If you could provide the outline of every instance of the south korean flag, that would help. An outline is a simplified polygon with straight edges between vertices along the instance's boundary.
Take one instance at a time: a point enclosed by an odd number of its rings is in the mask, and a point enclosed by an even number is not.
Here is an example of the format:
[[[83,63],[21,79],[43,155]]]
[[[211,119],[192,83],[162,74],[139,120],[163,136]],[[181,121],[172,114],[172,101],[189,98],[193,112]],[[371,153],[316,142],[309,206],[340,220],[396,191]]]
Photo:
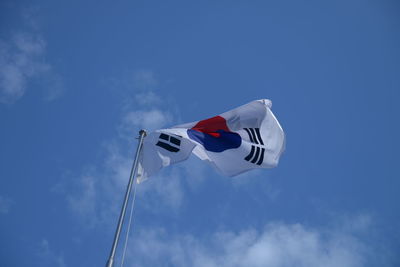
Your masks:
[[[233,176],[255,168],[271,168],[277,166],[279,159],[285,148],[285,135],[281,126],[271,110],[272,104],[270,100],[264,99],[254,101],[214,117],[208,119],[185,124],[166,129],[158,130],[152,133],[145,139],[139,161],[138,182],[154,174],[161,168],[187,159],[192,153],[201,159],[207,161],[212,165],[222,174],[228,176]]]

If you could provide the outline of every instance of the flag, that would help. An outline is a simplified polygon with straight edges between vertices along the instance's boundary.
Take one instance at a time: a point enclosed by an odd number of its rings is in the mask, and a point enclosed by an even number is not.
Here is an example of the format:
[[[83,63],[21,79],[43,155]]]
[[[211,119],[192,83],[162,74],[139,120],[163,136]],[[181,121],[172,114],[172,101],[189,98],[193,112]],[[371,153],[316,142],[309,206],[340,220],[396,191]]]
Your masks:
[[[214,117],[199,121],[175,126],[170,128],[157,130],[149,134],[144,140],[139,158],[138,171],[138,183],[159,171],[163,167],[186,160],[192,153],[202,160],[207,161],[222,174],[228,176],[234,176],[249,170],[257,168],[271,168],[277,166],[280,157],[285,147],[285,135],[281,126],[271,110],[272,102],[267,99],[254,101]]]

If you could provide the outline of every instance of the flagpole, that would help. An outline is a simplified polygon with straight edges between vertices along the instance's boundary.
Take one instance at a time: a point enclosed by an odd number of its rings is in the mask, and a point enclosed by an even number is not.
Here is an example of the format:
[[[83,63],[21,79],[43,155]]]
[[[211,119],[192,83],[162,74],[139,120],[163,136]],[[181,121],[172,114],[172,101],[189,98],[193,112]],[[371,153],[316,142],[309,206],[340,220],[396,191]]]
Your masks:
[[[139,131],[139,140],[138,144],[134,161],[131,169],[130,176],[125,195],[125,199],[124,200],[119,218],[119,219],[113,242],[112,247],[108,261],[106,267],[113,267],[114,259],[115,254],[119,239],[126,211],[127,206],[131,191],[133,183],[135,179],[135,175],[137,167],[138,162],[139,154],[142,148],[144,138],[145,138],[147,134],[145,130],[143,130],[143,129]]]

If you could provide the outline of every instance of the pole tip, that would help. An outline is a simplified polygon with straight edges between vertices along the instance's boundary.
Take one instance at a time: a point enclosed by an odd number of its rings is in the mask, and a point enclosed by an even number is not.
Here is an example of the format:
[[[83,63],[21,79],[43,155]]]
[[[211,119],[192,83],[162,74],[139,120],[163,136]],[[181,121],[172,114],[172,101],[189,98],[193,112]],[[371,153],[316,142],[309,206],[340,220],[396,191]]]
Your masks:
[[[147,132],[143,129],[142,128],[139,132],[139,135],[142,136],[146,137],[147,136]]]

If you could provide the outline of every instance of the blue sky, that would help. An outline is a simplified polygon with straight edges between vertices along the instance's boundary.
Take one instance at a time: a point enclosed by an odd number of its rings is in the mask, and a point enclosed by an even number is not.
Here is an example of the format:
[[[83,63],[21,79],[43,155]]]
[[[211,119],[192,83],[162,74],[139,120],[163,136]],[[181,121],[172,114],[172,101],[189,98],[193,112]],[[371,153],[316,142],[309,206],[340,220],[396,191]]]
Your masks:
[[[142,128],[150,130],[211,117],[256,99],[267,98],[273,101],[272,109],[285,130],[288,145],[276,169],[252,171],[234,178],[220,176],[207,165],[193,157],[183,163],[166,169],[137,187],[133,226],[129,241],[125,266],[398,266],[400,253],[398,156],[400,131],[398,101],[400,94],[400,5],[395,1],[167,1],[1,1],[0,10],[0,258],[3,266],[104,266],[107,260],[135,148],[137,132]],[[119,267],[121,252],[117,250],[117,262]]]

